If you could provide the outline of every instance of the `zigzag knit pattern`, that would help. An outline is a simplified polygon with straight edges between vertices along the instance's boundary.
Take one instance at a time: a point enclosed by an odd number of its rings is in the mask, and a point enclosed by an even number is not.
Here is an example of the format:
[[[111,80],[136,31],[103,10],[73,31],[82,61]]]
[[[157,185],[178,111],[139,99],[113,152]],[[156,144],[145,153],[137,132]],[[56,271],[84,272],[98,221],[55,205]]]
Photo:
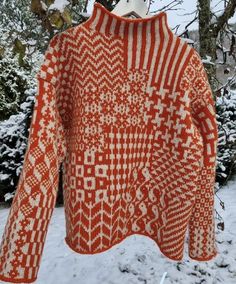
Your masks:
[[[162,12],[149,18],[131,19],[118,16],[109,11],[99,3],[95,3],[92,14],[86,21],[81,24],[54,35],[50,42],[43,62],[37,76],[38,88],[29,135],[28,145],[21,174],[2,238],[0,249],[0,280],[12,282],[33,282],[37,278],[49,224],[57,198],[60,165],[63,165],[63,188],[66,229],[65,243],[75,252],[83,254],[94,254],[107,250],[127,237],[134,234],[144,235],[155,241],[161,253],[171,260],[181,261],[183,257],[185,236],[188,228],[189,257],[196,260],[206,261],[215,257],[218,253],[215,240],[214,191],[217,147],[218,136],[215,105],[205,69],[197,51],[173,33],[168,25],[166,12]]]

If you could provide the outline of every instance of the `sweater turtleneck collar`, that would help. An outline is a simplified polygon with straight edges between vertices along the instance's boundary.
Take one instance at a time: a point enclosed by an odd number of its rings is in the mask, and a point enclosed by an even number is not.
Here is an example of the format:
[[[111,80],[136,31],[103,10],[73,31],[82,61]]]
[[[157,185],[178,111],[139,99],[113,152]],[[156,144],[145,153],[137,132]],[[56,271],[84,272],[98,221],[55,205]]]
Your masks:
[[[116,35],[114,36],[126,37],[130,35],[133,36],[133,33],[143,33],[145,29],[151,34],[157,35],[155,37],[156,40],[159,37],[164,39],[167,34],[172,35],[172,31],[168,25],[167,16],[166,12],[163,11],[158,13],[153,16],[145,18],[128,18],[119,16],[111,12],[105,8],[101,3],[95,2],[93,6],[93,10],[90,16],[84,24],[88,26],[89,28],[94,29],[101,33]]]

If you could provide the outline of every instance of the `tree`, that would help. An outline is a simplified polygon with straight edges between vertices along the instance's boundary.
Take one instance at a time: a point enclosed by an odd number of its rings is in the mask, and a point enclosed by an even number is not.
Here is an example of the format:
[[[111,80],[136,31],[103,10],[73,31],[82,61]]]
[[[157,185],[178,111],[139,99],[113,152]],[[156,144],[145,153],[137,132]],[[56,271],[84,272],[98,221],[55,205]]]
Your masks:
[[[214,91],[219,87],[217,83],[216,76],[216,66],[215,62],[217,58],[217,40],[219,35],[223,30],[228,33],[229,32],[235,35],[235,32],[231,31],[229,26],[228,21],[235,13],[236,5],[236,0],[221,0],[225,2],[225,7],[221,15],[216,15],[211,9],[210,4],[211,0],[198,0],[198,8],[199,30],[200,48],[199,52],[202,58],[209,56],[214,64],[205,64],[208,71],[209,79],[211,85]],[[229,31],[226,31],[225,26],[229,27]]]

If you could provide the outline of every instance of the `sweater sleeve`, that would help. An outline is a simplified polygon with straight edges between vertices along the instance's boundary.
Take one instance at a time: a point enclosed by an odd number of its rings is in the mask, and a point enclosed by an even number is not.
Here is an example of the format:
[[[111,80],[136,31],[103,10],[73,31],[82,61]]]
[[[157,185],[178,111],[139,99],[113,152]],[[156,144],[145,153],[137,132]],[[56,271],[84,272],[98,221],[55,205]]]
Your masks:
[[[191,90],[190,94],[191,102],[191,108],[193,120],[202,138],[203,146],[203,155],[200,163],[201,167],[197,181],[196,196],[195,203],[191,215],[189,225],[189,240],[188,244],[189,248],[189,256],[193,259],[200,261],[208,261],[215,257],[218,253],[215,237],[214,196],[214,190],[216,170],[217,145],[218,137],[218,130],[216,118],[216,110],[211,87],[208,80],[208,77],[200,56],[195,49],[190,59],[190,70],[189,74]]]
[[[0,280],[12,283],[30,283],[36,281],[40,264],[49,223],[52,215],[56,200],[59,180],[59,168],[60,164],[64,158],[66,151],[65,133],[63,127],[61,118],[57,106],[57,98],[56,98],[58,87],[57,83],[58,61],[58,52],[57,45],[58,36],[56,35],[51,40],[45,54],[44,61],[37,75],[37,91],[29,132],[27,148],[25,154],[22,168],[3,234],[0,246]]]

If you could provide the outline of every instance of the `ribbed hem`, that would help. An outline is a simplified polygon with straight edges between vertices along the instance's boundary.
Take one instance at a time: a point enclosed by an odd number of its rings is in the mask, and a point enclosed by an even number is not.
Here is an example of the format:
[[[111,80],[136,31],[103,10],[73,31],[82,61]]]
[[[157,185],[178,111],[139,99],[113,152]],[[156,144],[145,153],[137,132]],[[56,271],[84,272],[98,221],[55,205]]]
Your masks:
[[[218,254],[218,253],[217,251],[214,255],[207,257],[204,258],[192,257],[189,255],[190,258],[194,260],[201,261],[209,261],[216,257]]]
[[[33,279],[26,279],[24,278],[20,279],[16,279],[10,278],[0,275],[0,280],[3,281],[13,283],[34,283],[32,282],[36,281],[37,277]]]

